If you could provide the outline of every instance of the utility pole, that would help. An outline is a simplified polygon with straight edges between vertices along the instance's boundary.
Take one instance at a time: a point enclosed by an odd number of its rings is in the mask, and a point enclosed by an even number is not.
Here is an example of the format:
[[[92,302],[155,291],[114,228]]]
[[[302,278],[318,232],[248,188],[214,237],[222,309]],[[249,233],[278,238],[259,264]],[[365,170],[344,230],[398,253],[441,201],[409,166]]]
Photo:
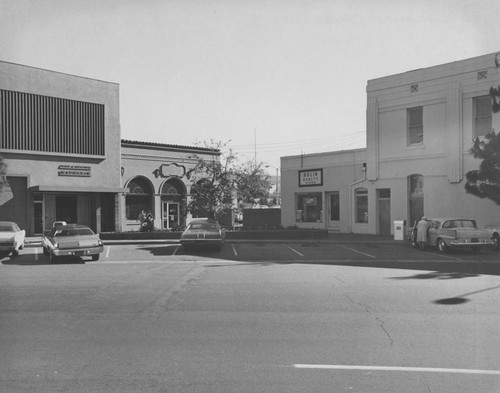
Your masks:
[[[257,139],[256,134],[256,128],[254,128],[254,169],[257,168],[257,156],[256,139]]]

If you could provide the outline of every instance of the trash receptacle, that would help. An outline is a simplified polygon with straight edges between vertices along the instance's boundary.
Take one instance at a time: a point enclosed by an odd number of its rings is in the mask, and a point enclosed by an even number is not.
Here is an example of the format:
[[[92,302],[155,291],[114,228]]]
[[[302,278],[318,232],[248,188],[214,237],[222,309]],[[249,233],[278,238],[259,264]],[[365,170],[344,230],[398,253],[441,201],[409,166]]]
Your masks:
[[[406,221],[404,220],[395,220],[394,223],[394,240],[405,240],[406,226]]]

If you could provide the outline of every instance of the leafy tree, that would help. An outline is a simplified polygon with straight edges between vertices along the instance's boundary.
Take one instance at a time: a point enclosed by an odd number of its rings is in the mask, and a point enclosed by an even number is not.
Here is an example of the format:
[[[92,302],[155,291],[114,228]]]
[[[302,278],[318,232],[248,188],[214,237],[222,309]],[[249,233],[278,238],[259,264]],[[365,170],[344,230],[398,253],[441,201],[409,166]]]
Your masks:
[[[466,175],[466,181],[465,188],[467,192],[472,194],[481,198],[487,198],[493,201],[500,206],[500,133],[497,134],[493,131],[486,135],[484,140],[476,138],[470,151],[474,158],[482,160],[479,169],[470,171]]]
[[[266,200],[269,196],[269,190],[271,187],[271,183],[269,179],[269,175],[264,171],[262,162],[256,165],[252,162],[248,162],[239,166],[235,171],[235,176],[237,187],[237,193],[238,203],[241,208],[249,205],[253,205],[257,199]]]
[[[204,216],[216,219],[222,216],[224,212],[233,208],[233,197],[235,189],[234,184],[234,168],[235,156],[230,149],[224,152],[220,151],[227,145],[225,143],[211,141],[208,145],[205,141],[205,148],[213,149],[213,154],[211,158],[207,159],[196,155],[192,156],[197,160],[195,167],[190,171],[190,175],[193,182],[191,189],[191,199],[186,209],[196,216]]]

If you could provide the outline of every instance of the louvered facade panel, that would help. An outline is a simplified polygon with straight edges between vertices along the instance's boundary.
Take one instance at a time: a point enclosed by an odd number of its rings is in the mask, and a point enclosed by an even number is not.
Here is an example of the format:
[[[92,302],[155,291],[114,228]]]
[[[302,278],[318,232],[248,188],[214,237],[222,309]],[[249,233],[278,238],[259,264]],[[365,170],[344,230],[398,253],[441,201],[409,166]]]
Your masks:
[[[5,90],[0,90],[0,149],[47,152],[99,156],[105,156],[105,114],[104,105],[65,99]]]

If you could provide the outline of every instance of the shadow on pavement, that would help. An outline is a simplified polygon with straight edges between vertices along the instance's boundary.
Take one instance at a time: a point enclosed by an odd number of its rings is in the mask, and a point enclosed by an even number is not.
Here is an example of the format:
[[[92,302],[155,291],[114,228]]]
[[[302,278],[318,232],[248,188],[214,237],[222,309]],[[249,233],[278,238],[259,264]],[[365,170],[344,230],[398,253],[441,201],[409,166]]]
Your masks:
[[[83,264],[87,261],[80,257],[74,256],[64,257],[60,257],[53,262],[52,263],[49,257],[41,255],[37,258],[32,254],[27,254],[25,255],[20,255],[16,257],[8,257],[0,258],[0,263],[3,265],[35,266],[38,265],[50,265],[73,264]]]

